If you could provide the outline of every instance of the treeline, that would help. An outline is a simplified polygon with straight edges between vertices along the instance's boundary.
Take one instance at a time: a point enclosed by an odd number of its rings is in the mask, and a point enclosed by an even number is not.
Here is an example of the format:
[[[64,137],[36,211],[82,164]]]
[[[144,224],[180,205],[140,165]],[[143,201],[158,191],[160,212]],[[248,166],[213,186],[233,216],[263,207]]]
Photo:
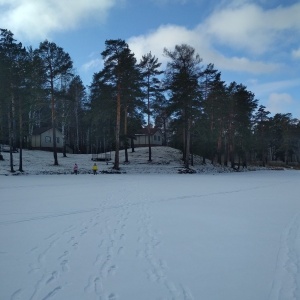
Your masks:
[[[11,171],[14,171],[12,154],[15,148],[19,149],[20,161],[19,170],[23,172],[22,159],[22,148],[31,148],[31,139],[35,129],[43,127],[53,128],[53,148],[54,164],[58,165],[56,138],[56,129],[60,130],[64,137],[63,153],[70,149],[75,153],[96,153],[115,150],[114,168],[119,169],[119,149],[125,149],[125,160],[129,162],[128,151],[129,146],[134,147],[134,134],[143,127],[149,128],[149,161],[152,160],[150,137],[150,128],[154,126],[161,129],[164,135],[164,143],[182,150],[184,164],[187,169],[193,162],[193,154],[197,154],[216,163],[233,166],[259,161],[263,166],[269,161],[279,160],[287,163],[299,161],[300,150],[299,137],[299,120],[293,119],[291,114],[277,114],[272,117],[265,107],[260,105],[254,94],[243,84],[234,82],[227,84],[221,79],[221,73],[211,64],[204,66],[200,57],[190,45],[176,45],[174,49],[164,49],[164,55],[169,59],[164,71],[158,59],[151,52],[146,54],[138,61],[126,42],[122,39],[105,41],[105,50],[101,53],[104,63],[103,69],[94,74],[90,87],[85,87],[73,68],[72,58],[62,48],[47,40],[41,43],[38,49],[26,48],[14,39],[13,35],[9,30],[1,29],[0,38],[0,143],[10,144]]]

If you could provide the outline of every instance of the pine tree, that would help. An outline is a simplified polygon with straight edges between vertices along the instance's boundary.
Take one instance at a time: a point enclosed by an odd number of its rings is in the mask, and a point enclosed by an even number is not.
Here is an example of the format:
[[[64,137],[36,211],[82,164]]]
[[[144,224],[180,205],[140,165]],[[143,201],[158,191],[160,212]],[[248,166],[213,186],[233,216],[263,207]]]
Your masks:
[[[32,146],[32,139],[33,131],[35,126],[42,127],[51,122],[51,113],[47,99],[47,92],[46,88],[47,84],[47,80],[46,75],[44,71],[43,61],[41,59],[37,50],[34,50],[30,47],[28,50],[28,61],[29,59],[27,76],[28,102],[28,118],[27,131],[28,135],[27,146],[30,150]]]
[[[256,140],[256,145],[255,149],[259,158],[262,162],[262,165],[265,166],[267,162],[267,154],[269,143],[269,134],[270,118],[269,116],[270,112],[265,110],[266,108],[265,106],[261,105],[260,104],[259,108],[256,113],[254,119],[255,124],[254,125],[254,136]]]
[[[16,149],[17,135],[17,116],[19,116],[19,132],[21,149],[20,154],[20,159],[19,170],[23,172],[22,161],[22,145],[23,134],[22,107],[21,107],[25,92],[24,89],[25,84],[26,62],[26,51],[21,43],[17,43],[12,32],[5,29],[0,29],[0,42],[1,76],[5,84],[1,86],[2,101],[7,110],[8,133],[10,149],[10,168],[11,172],[14,172],[13,159],[13,153]]]
[[[142,71],[142,75],[144,80],[144,84],[147,104],[147,119],[148,139],[149,157],[148,161],[152,161],[151,145],[150,140],[150,132],[151,126],[150,122],[151,110],[151,103],[158,97],[160,92],[161,92],[160,81],[157,77],[164,72],[159,70],[161,63],[158,62],[158,58],[154,57],[150,52],[142,57],[139,65]]]
[[[116,97],[115,88],[108,82],[106,82],[106,75],[103,70],[100,72],[94,74],[92,83],[90,87],[89,100],[87,113],[86,117],[88,118],[87,125],[89,129],[88,131],[93,133],[89,141],[93,154],[95,151],[97,154],[99,149],[105,153],[108,149],[108,145],[110,145],[109,147],[111,150],[115,137],[114,127],[116,116]]]
[[[70,141],[73,146],[75,154],[80,152],[80,141],[83,140],[82,131],[88,129],[83,127],[84,106],[86,103],[86,89],[83,84],[81,79],[79,76],[75,76],[72,80],[68,88],[68,99],[70,99],[71,106],[70,110],[72,111],[70,113],[73,118],[70,119],[70,125],[71,129],[69,133],[69,138],[73,140]]]
[[[52,117],[53,145],[54,165],[58,165],[57,150],[57,145],[56,134],[57,124],[56,101],[57,92],[58,90],[61,77],[69,74],[72,70],[73,64],[69,54],[64,51],[61,47],[59,47],[54,43],[46,40],[40,44],[38,51],[43,63],[44,71],[46,75],[49,92],[50,96]]]
[[[227,88],[228,97],[227,100],[227,108],[226,113],[227,117],[226,128],[227,135],[226,137],[227,141],[226,154],[227,157],[226,161],[231,163],[231,167],[235,167],[235,158],[237,154],[240,162],[241,158],[245,164],[247,161],[246,154],[250,147],[249,143],[251,138],[252,130],[252,120],[253,114],[257,106],[257,101],[253,93],[247,90],[245,86],[241,84],[237,84],[236,82],[232,82]]]
[[[156,96],[152,103],[153,115],[155,121],[155,125],[156,127],[161,129],[163,133],[164,136],[163,141],[163,145],[167,146],[169,137],[168,136],[168,124],[170,119],[169,102],[168,100],[162,90],[162,92],[157,95]]]
[[[190,153],[190,147],[192,123],[201,106],[201,97],[199,81],[201,74],[200,62],[202,61],[199,55],[195,53],[195,49],[185,44],[180,45],[176,45],[174,51],[164,49],[164,54],[172,60],[167,65],[167,69],[165,73],[165,83],[170,95],[170,108],[178,122],[182,126],[183,142],[183,148],[185,167],[189,169]]]
[[[140,75],[136,66],[136,60],[133,54],[124,40],[119,39],[117,40],[109,40],[105,41],[106,49],[101,53],[104,60],[104,68],[101,74],[102,85],[110,87],[113,92],[116,103],[115,141],[115,150],[114,169],[119,170],[119,153],[120,147],[121,125],[121,105],[123,105],[124,111],[124,133],[125,155],[127,152],[127,117],[128,109],[132,102],[133,98],[137,97],[137,95],[140,85],[138,81],[140,80]],[[128,160],[127,154],[125,160]]]
[[[217,153],[217,159],[219,163],[221,163],[222,141],[222,137],[224,128],[222,115],[224,114],[225,92],[225,83],[221,79],[221,73],[214,69],[214,64],[209,64],[203,72],[202,75],[201,89],[203,97],[203,113],[200,121],[202,124],[201,137],[202,139],[200,147],[202,148],[204,158],[206,154],[211,160],[213,164],[215,157]]]

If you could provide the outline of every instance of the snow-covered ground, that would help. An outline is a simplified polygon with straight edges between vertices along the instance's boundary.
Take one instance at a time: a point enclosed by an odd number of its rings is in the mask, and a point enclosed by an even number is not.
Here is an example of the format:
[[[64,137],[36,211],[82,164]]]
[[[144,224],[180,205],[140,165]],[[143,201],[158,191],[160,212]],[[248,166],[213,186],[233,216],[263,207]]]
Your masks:
[[[126,174],[102,174],[56,175],[0,176],[0,300],[130,300],[138,299],[149,300],[161,299],[190,300],[289,300],[300,299],[300,209],[299,192],[300,172],[291,170],[279,171],[258,171],[252,172],[179,174],[172,170],[181,166],[172,159],[163,166],[171,170],[157,171],[163,164],[147,164],[139,170],[149,171],[153,166],[152,174],[138,174],[139,167],[132,163],[121,168],[131,167]],[[70,171],[75,159],[68,157],[65,169]],[[77,157],[76,161],[82,171],[85,163]],[[92,167],[90,159],[86,164],[87,171]],[[50,159],[46,167],[52,168]],[[39,165],[34,170],[45,168]],[[100,163],[102,170],[107,166]],[[58,161],[63,164],[63,157]]]
[[[133,174],[150,173],[166,173],[164,174],[176,173],[183,168],[182,161],[182,155],[179,150],[169,147],[152,147],[152,159],[151,163],[148,162],[149,156],[147,146],[140,148],[136,148],[134,153],[128,149],[129,163],[124,163],[125,159],[124,150],[120,150],[120,173],[129,173]],[[67,154],[67,157],[63,157],[62,153],[58,153],[58,158],[59,166],[54,166],[53,152],[48,152],[36,150],[35,151],[23,150],[23,166],[24,174],[72,174],[75,162],[79,167],[79,173],[82,174],[92,173],[92,166],[94,162],[91,160],[93,155],[79,154]],[[232,169],[219,166],[215,166],[208,164],[202,165],[202,159],[196,156],[194,160],[194,167],[195,171],[209,173],[230,172]],[[0,175],[11,175],[10,168],[9,153],[3,151],[4,161],[0,161]],[[112,172],[112,168],[114,159],[114,152],[110,152],[112,160],[108,162],[97,162],[100,172]],[[19,153],[14,153],[13,156],[15,175],[19,174],[18,170],[19,166]]]

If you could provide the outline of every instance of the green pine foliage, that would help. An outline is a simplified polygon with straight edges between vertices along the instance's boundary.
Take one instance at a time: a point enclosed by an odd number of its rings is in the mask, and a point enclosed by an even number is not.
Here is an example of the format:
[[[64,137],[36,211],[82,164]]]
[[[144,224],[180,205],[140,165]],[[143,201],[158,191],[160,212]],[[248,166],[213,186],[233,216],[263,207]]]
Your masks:
[[[24,48],[22,44],[14,39],[13,33],[6,29],[0,29],[0,144],[8,144],[10,148],[11,172],[15,172],[12,154],[16,149],[20,149],[20,158],[19,171],[23,171],[22,148],[31,148],[31,139],[35,130],[42,127],[55,128],[63,132],[64,142],[62,151],[66,156],[67,150],[76,153],[97,153],[115,150],[114,168],[119,170],[119,149],[125,149],[125,161],[129,162],[128,148],[130,144],[134,152],[134,134],[145,126],[149,129],[149,161],[152,160],[150,137],[150,128],[155,127],[161,129],[164,136],[163,144],[181,149],[183,162],[187,170],[193,163],[193,154],[203,156],[203,164],[206,160],[235,168],[252,163],[260,164],[264,166],[275,160],[288,164],[300,162],[300,144],[299,140],[300,126],[299,120],[293,118],[291,114],[277,114],[272,116],[246,86],[241,83],[232,82],[227,84],[222,80],[222,76],[212,63],[204,66],[200,57],[193,47],[185,44],[177,45],[172,49],[164,49],[164,55],[169,59],[165,68],[151,52],[143,55],[139,63],[124,39],[105,40],[105,49],[101,54],[104,63],[103,68],[94,74],[90,86],[85,87],[80,77],[74,70],[71,56],[53,42],[45,41],[41,43],[38,49]],[[54,164],[58,164],[57,156],[56,139],[53,135]]]

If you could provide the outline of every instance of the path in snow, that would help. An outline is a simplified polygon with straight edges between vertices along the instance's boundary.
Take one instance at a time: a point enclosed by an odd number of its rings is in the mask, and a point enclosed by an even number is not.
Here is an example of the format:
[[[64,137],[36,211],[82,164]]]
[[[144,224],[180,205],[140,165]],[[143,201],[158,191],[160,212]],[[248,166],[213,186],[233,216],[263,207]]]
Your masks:
[[[28,261],[26,271],[23,275],[26,279],[20,286],[16,286],[10,296],[10,300],[25,299],[35,300],[66,299],[101,299],[113,300],[118,298],[118,294],[110,281],[118,273],[119,265],[127,257],[142,266],[141,274],[168,298],[173,299],[193,299],[187,287],[178,286],[168,278],[166,271],[166,262],[156,256],[156,250],[161,243],[159,234],[152,226],[152,219],[147,198],[143,196],[140,202],[136,199],[130,200],[130,191],[125,188],[118,193],[125,196],[116,199],[109,196],[102,198],[99,207],[58,213],[45,214],[41,216],[22,217],[12,220],[0,222],[3,226],[28,224],[37,222],[37,226],[44,226],[42,222],[46,221],[47,226],[61,218],[66,220],[55,230],[50,231],[44,228],[45,234],[27,252],[23,253],[24,261]],[[128,237],[131,241],[130,249],[126,249]],[[74,277],[74,272],[82,272],[78,278]],[[75,218],[72,222],[68,217]],[[127,223],[130,217],[130,224]]]
[[[296,214],[295,216],[283,232],[281,238],[280,243],[280,247],[278,251],[277,263],[276,268],[275,277],[273,282],[271,291],[269,299],[288,300],[295,300],[300,299],[300,289],[299,291],[300,283],[300,214]]]
[[[0,218],[0,273],[1,279],[0,298],[11,300],[104,300],[139,299],[148,300],[157,299],[194,300],[198,299],[215,300],[249,299],[292,300],[299,299],[300,207],[296,186],[300,175],[287,172],[285,176],[271,172],[268,178],[263,173],[251,174],[230,174],[215,176],[181,175],[149,176],[75,176],[50,176],[6,178],[7,184],[0,183],[1,192],[5,197],[0,200],[1,209]],[[285,189],[290,192],[285,198]]]

